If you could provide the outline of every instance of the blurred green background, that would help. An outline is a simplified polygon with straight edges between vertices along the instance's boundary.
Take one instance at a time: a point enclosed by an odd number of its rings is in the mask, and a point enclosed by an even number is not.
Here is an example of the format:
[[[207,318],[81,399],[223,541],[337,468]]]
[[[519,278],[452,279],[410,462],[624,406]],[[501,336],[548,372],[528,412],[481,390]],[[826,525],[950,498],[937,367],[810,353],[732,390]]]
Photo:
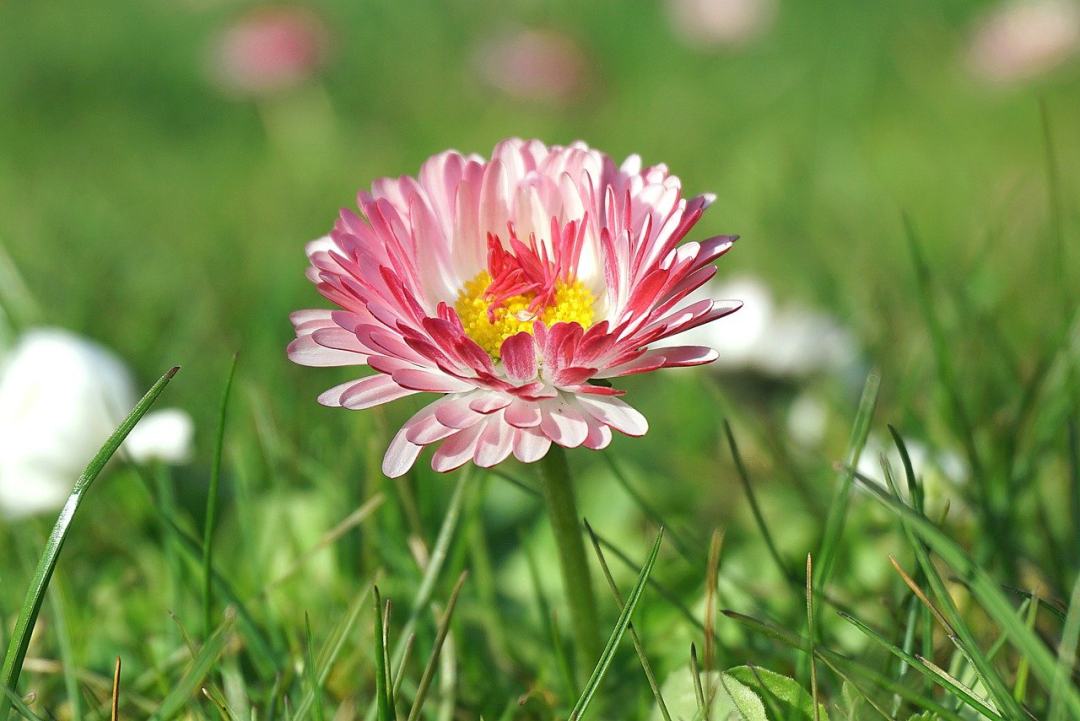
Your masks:
[[[777,2],[744,38],[689,38],[668,4],[657,0],[315,2],[303,4],[323,26],[322,60],[301,80],[281,89],[245,92],[222,87],[217,49],[225,29],[260,6],[222,0],[152,0],[88,3],[5,0],[0,7],[0,240],[37,306],[15,320],[62,326],[94,338],[124,356],[147,384],[174,363],[184,366],[167,399],[196,416],[198,458],[178,473],[181,500],[198,529],[218,400],[232,354],[241,353],[231,433],[221,560],[243,588],[258,589],[284,554],[306,548],[382,482],[370,473],[396,423],[419,406],[404,400],[384,412],[356,414],[318,407],[316,393],[351,376],[349,371],[299,368],[285,361],[290,310],[327,305],[304,278],[303,243],[326,233],[336,216],[374,177],[414,173],[425,158],[448,147],[486,154],[497,140],[514,135],[563,144],[580,138],[620,159],[631,152],[670,166],[689,193],[713,191],[718,198],[691,237],[737,232],[743,239],[719,264],[721,277],[749,274],[764,278],[781,302],[819,307],[850,328],[883,381],[876,429],[890,421],[934,448],[955,451],[963,445],[929,344],[925,305],[941,320],[978,447],[1010,483],[1017,557],[1003,561],[977,520],[960,516],[957,530],[992,564],[1064,597],[1076,569],[1037,567],[1053,555],[1035,525],[1060,538],[1070,532],[1059,408],[1054,405],[1034,450],[999,455],[1018,430],[1009,420],[1044,362],[1056,353],[1065,316],[1058,287],[1069,289],[1080,271],[1075,239],[1080,149],[1080,64],[1069,57],[1029,76],[987,78],[971,48],[993,4],[960,0]],[[793,451],[782,418],[797,391],[789,381],[698,369],[626,384],[655,429],[643,440],[617,439],[611,452],[655,504],[703,539],[714,526],[728,526],[737,600],[799,618],[799,593],[780,601],[761,567],[766,557],[721,440],[721,415],[733,419],[783,552],[794,569],[816,545],[863,377],[806,380],[828,404],[828,432],[821,448]],[[135,480],[101,485],[70,563],[71,583],[87,605],[75,611],[79,662],[103,670],[119,647],[138,659],[143,638],[165,627],[156,531]],[[337,609],[359,582],[355,560],[367,548],[358,537],[313,584],[293,588],[266,612],[295,651],[303,609]],[[403,542],[414,519],[434,533],[450,486],[423,467],[399,500],[382,527],[381,563],[408,567]],[[581,471],[585,513],[607,519],[640,559],[647,537],[634,504],[612,504],[606,463],[583,452],[571,458]],[[496,566],[513,583],[499,595],[527,596],[515,529],[525,501],[492,479],[488,520]],[[860,521],[844,562],[848,598],[895,581],[883,565],[889,521],[871,513]],[[526,32],[541,33],[570,57],[507,61],[505,46]],[[1041,106],[1049,120],[1066,252],[1062,263],[1049,200],[1047,143]],[[901,215],[917,226],[933,283],[930,294],[919,289]],[[497,80],[503,69],[525,74],[563,62],[554,90],[514,90],[524,79]],[[697,610],[700,569],[667,572]],[[26,566],[11,563],[2,596],[10,618]],[[472,706],[491,715],[499,689],[473,693]],[[679,646],[658,651],[673,667],[686,655],[678,633]],[[764,651],[761,643],[731,636],[735,649]],[[673,627],[665,620],[650,630],[662,639]],[[482,689],[482,666],[464,672]]]

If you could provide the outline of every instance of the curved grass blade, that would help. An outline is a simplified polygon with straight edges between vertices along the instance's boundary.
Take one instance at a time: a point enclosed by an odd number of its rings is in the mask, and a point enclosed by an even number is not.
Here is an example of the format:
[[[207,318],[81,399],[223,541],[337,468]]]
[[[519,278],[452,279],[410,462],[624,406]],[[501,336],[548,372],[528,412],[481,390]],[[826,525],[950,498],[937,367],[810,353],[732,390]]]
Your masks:
[[[31,635],[61,551],[73,520],[88,491],[102,470],[140,419],[146,414],[171,380],[179,370],[178,366],[170,369],[152,386],[93,458],[75,483],[70,495],[51,532],[29,587],[8,646],[0,676],[0,688],[16,689]],[[6,718],[11,705],[8,696],[4,695],[0,700],[0,719]]]
[[[813,587],[820,593],[826,592],[846,520],[847,508],[855,474],[846,469],[841,472],[840,484],[832,501],[826,523],[824,535],[818,554],[817,572],[812,581]],[[875,370],[869,373],[865,381],[847,449],[847,467],[851,468],[855,466],[866,444],[880,389],[880,374]]]
[[[658,556],[665,530],[661,527],[653,546],[612,632],[591,676],[586,684],[581,696],[570,713],[569,721],[579,721],[589,706],[613,659],[618,646],[628,627],[633,613],[642,596],[650,574]]]
[[[468,571],[463,571],[455,585],[448,600],[448,604],[438,628],[433,648],[427,664],[424,670],[408,717],[408,721],[417,721],[419,717],[433,678],[437,668],[440,655],[450,629],[450,625],[459,595],[468,576]]]
[[[817,658],[844,680],[851,682],[851,674],[858,674],[888,691],[892,692],[947,721],[963,721],[961,716],[935,701],[920,694],[906,685],[895,681],[871,667],[844,656],[819,644],[815,644],[814,652]],[[787,645],[809,653],[810,645],[808,640],[780,626],[731,610],[722,610],[723,614],[743,626]],[[879,714],[891,721],[894,717],[883,709],[867,695],[860,691],[864,699],[868,701]]]
[[[388,682],[386,640],[383,617],[383,602],[378,587],[374,587],[374,624],[376,683],[376,705],[378,721],[394,721],[394,712],[390,703],[391,684]]]
[[[237,365],[238,355],[234,353],[230,369],[221,399],[216,439],[207,500],[205,519],[202,562],[203,566],[203,619],[205,636],[209,637],[213,627],[212,618],[213,596],[212,561],[213,551],[213,532],[216,520],[225,430],[228,405]]]
[[[935,682],[943,686],[951,693],[962,700],[986,718],[1001,721],[1003,717],[974,695],[971,690],[961,685],[953,678],[927,665],[922,658],[909,653],[891,643],[884,637],[868,625],[855,617],[843,612],[839,612],[840,616],[853,625],[874,641],[905,662],[908,666],[916,669]]]
[[[627,627],[655,701],[664,721],[672,721],[671,717],[640,637],[632,624]],[[615,599],[618,608],[621,612],[623,608],[623,600],[609,568],[597,537],[587,519],[584,524],[588,533],[605,579]],[[706,634],[706,641],[712,639],[710,635]]]
[[[1014,647],[1029,659],[1031,670],[1047,688],[1052,688],[1057,674],[1057,660],[1041,639],[1029,629],[1012,604],[987,572],[970,559],[958,545],[927,519],[888,494],[873,481],[855,472],[856,478],[870,491],[875,498],[901,516],[908,528],[924,542],[965,581],[976,599],[991,618],[995,619],[1008,635]],[[1080,691],[1066,687],[1061,694],[1066,709],[1076,718],[1080,718]],[[1018,707],[1010,694],[1009,699],[1015,711]],[[1027,714],[1020,710],[1016,717],[1024,718]],[[960,631],[963,624],[956,624]]]
[[[225,621],[200,648],[191,665],[167,695],[156,712],[151,716],[150,721],[168,721],[181,713],[185,707],[198,692],[201,684],[225,651],[231,639],[235,616],[232,612],[227,612]]]

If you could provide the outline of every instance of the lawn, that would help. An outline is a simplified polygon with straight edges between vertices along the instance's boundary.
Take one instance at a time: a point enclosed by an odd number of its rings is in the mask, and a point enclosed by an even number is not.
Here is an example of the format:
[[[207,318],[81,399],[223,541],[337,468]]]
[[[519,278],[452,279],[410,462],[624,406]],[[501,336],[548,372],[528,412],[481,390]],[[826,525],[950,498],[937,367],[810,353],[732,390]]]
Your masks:
[[[194,453],[186,464],[113,460],[94,482],[70,526],[14,691],[0,698],[0,716],[87,721],[109,717],[115,660],[121,659],[118,715],[130,719],[565,719],[583,710],[591,718],[674,719],[1080,719],[1080,317],[1079,313],[1080,63],[1068,60],[1028,77],[986,78],[968,49],[990,5],[962,0],[779,2],[752,37],[706,45],[686,37],[660,0],[573,2],[309,2],[321,25],[319,61],[308,76],[278,90],[224,87],[215,43],[251,2],[110,0],[104,3],[0,3],[0,351],[28,327],[58,326],[92,339],[122,356],[143,389],[179,365],[156,405],[184,409],[195,421]],[[426,403],[415,396],[362,412],[319,406],[318,393],[356,376],[355,368],[303,368],[286,359],[292,310],[330,306],[305,278],[304,243],[321,236],[374,178],[414,174],[426,158],[447,148],[483,154],[511,135],[561,145],[580,139],[620,160],[631,153],[672,168],[689,196],[711,191],[717,199],[688,238],[742,236],[717,265],[720,282],[755,277],[779,307],[826,317],[852,341],[844,363],[786,372],[737,361],[615,380],[651,425],[644,438],[617,437],[605,451],[567,450],[580,512],[597,535],[583,535],[604,639],[614,640],[600,665],[574,626],[536,463],[434,473],[426,456],[403,478],[384,477],[380,460],[397,427]],[[9,645],[56,512],[0,520],[0,648]],[[556,66],[556,89],[530,87],[504,48],[528,29],[559,41],[524,68]],[[756,310],[747,296],[745,308],[711,326],[723,358],[726,324]]]

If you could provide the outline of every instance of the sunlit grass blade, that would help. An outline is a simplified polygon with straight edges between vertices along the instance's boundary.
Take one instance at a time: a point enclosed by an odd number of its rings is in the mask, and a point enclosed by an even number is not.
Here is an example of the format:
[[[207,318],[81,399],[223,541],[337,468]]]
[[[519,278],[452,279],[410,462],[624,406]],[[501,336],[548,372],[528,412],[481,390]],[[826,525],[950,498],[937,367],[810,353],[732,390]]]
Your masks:
[[[174,685],[157,710],[152,716],[150,721],[169,721],[180,714],[196,695],[205,678],[210,674],[231,640],[234,622],[233,614],[227,613],[224,623],[215,631],[196,653],[188,669]]]
[[[416,695],[408,716],[408,721],[417,721],[419,717],[429,689],[438,665],[440,655],[450,629],[450,626],[460,593],[468,576],[467,571],[461,574],[452,591],[445,611],[439,625],[431,654],[423,672],[418,686]]]
[[[820,548],[818,554],[817,572],[813,580],[813,586],[820,595],[826,592],[842,537],[853,480],[853,474],[845,469],[840,472],[839,484],[831,503]],[[862,392],[846,453],[847,464],[850,468],[855,466],[866,444],[880,389],[880,375],[875,369],[867,375]]]
[[[943,580],[930,559],[926,546],[913,532],[907,522],[901,517],[901,524],[921,570],[938,602],[934,604],[914,581],[903,570],[894,558],[890,558],[892,564],[915,595],[921,600],[947,632],[950,639],[971,665],[989,692],[999,711],[1017,718],[1024,718],[1026,713],[1013,697],[990,660],[979,646],[974,634],[958,610]],[[891,497],[879,487],[875,488],[882,496],[897,504],[936,529],[924,516],[903,503],[898,487],[888,463],[883,463],[883,469],[887,485],[892,493]],[[902,438],[897,434],[893,436],[902,456],[907,455],[907,450]],[[909,463],[904,470],[911,474],[911,467]],[[912,478],[908,480],[909,485],[916,483]]]
[[[587,710],[613,660],[619,644],[627,629],[634,611],[641,598],[648,579],[659,553],[664,533],[661,527],[650,553],[642,569],[602,653],[580,697],[569,715],[569,721],[579,721]]]
[[[1000,537],[990,542],[1004,542],[1006,534],[996,533],[999,529],[998,511],[986,477],[976,443],[974,429],[962,397],[956,371],[953,365],[946,333],[934,303],[930,268],[922,252],[920,240],[911,217],[905,214],[903,218],[903,224],[913,262],[918,289],[916,296],[928,330],[937,373],[949,405],[949,411],[959,439],[962,444],[980,495],[980,506],[991,533]],[[853,467],[856,463],[848,462]]]
[[[1058,650],[1058,668],[1051,689],[1051,697],[1049,721],[1059,721],[1066,718],[1066,710],[1065,698],[1070,688],[1070,678],[1076,665],[1078,641],[1080,643],[1080,576],[1074,583],[1069,609],[1062,632]]]
[[[33,712],[15,692],[8,688],[2,688],[3,697],[15,710],[20,715],[28,721],[46,721]]]
[[[759,505],[748,473],[738,448],[730,423],[725,418],[723,425],[726,438],[738,476],[748,500],[756,525],[764,540],[770,556],[780,572],[785,579],[791,579],[791,574],[780,555]]]
[[[216,521],[227,412],[237,365],[238,355],[234,354],[220,403],[218,421],[204,523],[203,554],[203,612],[204,634],[208,638],[214,625],[212,617],[213,609],[213,595],[212,566],[214,529]]]
[[[179,369],[175,367],[165,373],[148,391],[95,455],[77,480],[51,532],[30,584],[9,642],[0,677],[0,688],[16,690],[29,642],[52,576],[72,523],[87,493],[102,470],[138,422],[149,410]],[[6,695],[0,699],[0,719],[6,718],[10,703]]]
[[[82,721],[82,707],[69,626],[69,619],[64,585],[60,582],[63,576],[54,576],[53,583],[49,593],[51,613],[55,629],[62,667],[65,687],[72,721]]]
[[[888,691],[892,692],[947,721],[962,721],[962,717],[950,709],[877,671],[871,667],[848,658],[817,643],[813,652],[819,660],[845,681],[852,682],[851,674],[856,674]],[[723,614],[746,628],[778,641],[793,648],[809,653],[810,645],[808,640],[780,626],[730,610],[723,610]],[[866,694],[860,691],[862,695],[883,717],[892,721],[894,717],[884,710]]]
[[[309,614],[305,613],[304,618],[305,623],[303,645],[304,656],[303,671],[304,681],[307,686],[307,693],[312,697],[312,708],[315,721],[325,721],[325,716],[322,701],[322,689],[316,673],[314,656],[312,648],[313,640]]]
[[[975,696],[973,692],[951,677],[929,667],[921,658],[907,652],[893,644],[878,632],[860,620],[846,613],[839,612],[840,616],[857,628],[878,644],[897,657],[903,660],[908,666],[916,669],[936,683],[943,686],[950,692],[986,718],[1001,721],[1002,717],[983,701]]]
[[[1039,637],[1029,629],[998,585],[979,565],[973,562],[959,546],[928,520],[891,496],[869,479],[856,472],[856,476],[875,498],[901,516],[909,529],[923,541],[966,582],[973,595],[983,608],[1007,633],[1013,646],[1030,661],[1032,671],[1047,688],[1052,688],[1056,674],[1057,660]],[[1075,687],[1068,687],[1062,692],[1063,703],[1070,714],[1080,719],[1080,694]],[[1006,691],[1010,703],[1000,704],[997,693],[994,700],[1020,718],[1027,716]],[[951,618],[956,630],[970,637],[965,625]],[[977,662],[982,654],[972,654],[972,662]],[[920,545],[916,543],[912,545],[919,553]],[[998,678],[994,673],[991,679]]]
[[[627,628],[630,635],[655,701],[665,721],[672,721],[666,704],[663,697],[641,640],[632,622]],[[624,606],[624,602],[609,568],[597,537],[591,526],[585,520],[585,526],[588,533],[604,577],[621,613]],[[706,639],[710,638],[707,632]]]
[[[379,589],[375,586],[374,591],[375,602],[373,612],[374,621],[373,632],[375,643],[374,654],[375,658],[376,684],[376,705],[378,721],[394,721],[394,712],[390,703],[391,686],[389,682],[386,660],[387,657],[382,598]]]
[[[338,627],[325,642],[314,664],[315,672],[313,683],[305,693],[296,707],[294,714],[294,721],[301,721],[313,707],[317,695],[325,684],[336,661],[346,645],[373,587],[369,586],[354,600]]]

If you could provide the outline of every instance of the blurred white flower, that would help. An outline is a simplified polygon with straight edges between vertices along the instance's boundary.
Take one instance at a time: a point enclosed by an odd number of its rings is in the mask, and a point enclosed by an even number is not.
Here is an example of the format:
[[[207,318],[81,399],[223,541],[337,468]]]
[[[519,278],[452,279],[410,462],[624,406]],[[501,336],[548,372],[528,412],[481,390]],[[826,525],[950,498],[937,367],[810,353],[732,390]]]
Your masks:
[[[587,82],[589,64],[584,52],[571,37],[557,32],[545,30],[524,30],[515,32],[497,34],[479,47],[472,60],[483,81],[493,88],[517,100],[540,102],[549,101],[566,102],[581,94]]]
[[[310,77],[325,60],[329,35],[322,20],[309,9],[298,7],[280,6],[257,8],[240,17],[222,33],[213,49],[211,59],[211,73],[226,90],[241,95],[267,95],[299,85]]]
[[[678,339],[680,344],[697,344],[714,348],[720,355],[714,366],[721,369],[751,371],[772,377],[794,379],[821,373],[843,373],[859,363],[857,344],[851,332],[830,316],[806,307],[794,305],[778,306],[769,288],[757,279],[745,277],[724,282],[712,281],[695,293],[704,298],[737,299],[743,302],[743,307],[720,323],[705,325],[683,333]]]
[[[801,446],[808,448],[819,447],[824,440],[827,429],[828,415],[828,410],[824,402],[817,396],[810,392],[804,391],[795,398],[788,410],[786,421],[788,433],[795,442]]]
[[[668,13],[677,34],[691,44],[702,46],[734,46],[746,43],[762,35],[772,24],[777,10],[775,0],[667,0]]]
[[[133,428],[125,442],[125,449],[131,458],[139,462],[158,461],[173,464],[186,463],[190,458],[194,433],[194,424],[190,415],[180,409],[164,409],[149,413]]]
[[[966,482],[969,474],[967,464],[960,455],[950,450],[935,452],[919,441],[905,438],[904,442],[912,467],[913,473],[923,489],[926,507],[932,513],[943,507],[945,500],[953,500],[955,487]],[[881,460],[883,454],[891,469],[893,477],[905,498],[909,501],[905,471],[900,454],[891,438],[887,444],[879,435],[871,434],[856,466],[860,474],[876,482],[883,488],[887,488]]]
[[[977,23],[974,29],[967,52],[968,63],[976,75],[989,82],[1006,83],[1029,79],[1049,71],[1062,64],[1080,49],[1080,5],[1074,0],[1008,0],[994,8]]]
[[[0,363],[0,514],[13,518],[54,510],[62,506],[81,471],[136,402],[137,394],[132,376],[122,361],[104,347],[64,330],[43,328],[26,331]],[[167,410],[146,414],[123,448],[136,461],[160,460],[179,463],[189,454],[192,431],[191,419],[180,410]]]

